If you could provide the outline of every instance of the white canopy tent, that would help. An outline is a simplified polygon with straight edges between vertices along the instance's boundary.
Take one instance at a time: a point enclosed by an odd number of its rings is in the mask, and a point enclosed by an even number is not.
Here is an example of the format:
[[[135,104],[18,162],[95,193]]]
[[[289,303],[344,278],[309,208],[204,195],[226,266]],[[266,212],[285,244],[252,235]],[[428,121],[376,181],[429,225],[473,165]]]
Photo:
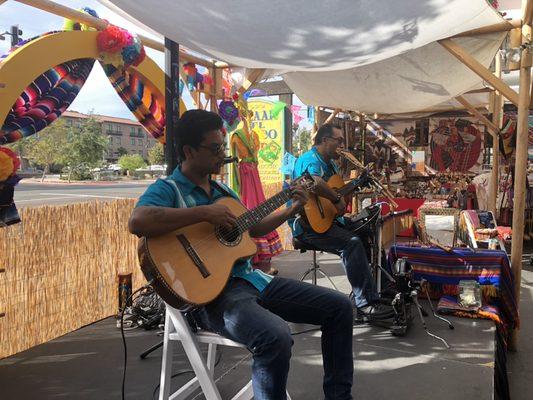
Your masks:
[[[508,23],[484,0],[323,0],[317,3],[306,0],[233,1],[205,0],[195,3],[178,0],[98,0],[105,5],[142,27],[165,37],[189,49],[232,65],[254,69],[247,78],[253,81],[267,69],[267,75],[281,75],[300,98],[309,104],[359,111],[380,112],[388,114],[424,111],[432,107],[441,108],[443,103],[456,104],[456,100],[478,118],[484,120],[496,136],[499,125],[486,120],[461,94],[483,87],[484,80],[498,91],[496,99],[502,95],[518,106],[518,117],[514,195],[513,236],[511,260],[515,281],[516,302],[520,300],[520,278],[524,227],[525,187],[528,147],[528,110],[531,103],[531,44],[533,13],[533,0],[500,0],[509,8],[522,4],[521,19]],[[521,54],[518,94],[487,69],[505,35],[493,32],[508,31],[513,28],[520,28],[517,46]],[[108,23],[48,0],[15,0],[86,24],[103,30]],[[179,50],[181,59],[215,69],[221,65]],[[177,54],[178,48],[171,43],[169,48],[149,38],[141,37],[145,45],[160,50],[169,49],[167,55]],[[172,127],[172,116],[167,118],[167,128]],[[515,346],[516,336],[512,337],[511,347]],[[463,38],[448,39],[460,34]],[[495,162],[493,176],[498,170]],[[167,104],[173,105],[171,96]]]
[[[269,75],[280,75],[305,104],[378,113],[405,113],[430,108],[470,90],[482,87],[482,79],[466,67],[435,41],[467,31],[503,22],[501,16],[484,0],[403,0],[362,1],[342,0],[313,2],[298,0],[288,2],[283,0],[255,1],[252,5],[245,0],[226,2],[207,0],[191,7],[189,2],[166,0],[99,0],[104,4],[141,26],[171,39],[192,50],[232,64],[249,68],[266,68]],[[505,35],[501,32],[470,37],[458,38],[457,42],[486,67],[490,65]]]

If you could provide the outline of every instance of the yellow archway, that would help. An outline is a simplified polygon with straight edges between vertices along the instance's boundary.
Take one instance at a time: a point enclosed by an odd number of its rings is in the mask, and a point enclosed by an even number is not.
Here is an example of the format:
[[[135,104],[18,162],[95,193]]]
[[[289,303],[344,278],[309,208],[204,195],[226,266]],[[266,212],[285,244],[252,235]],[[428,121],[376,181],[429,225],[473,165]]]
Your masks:
[[[45,72],[58,65],[68,61],[86,58],[98,59],[99,53],[96,42],[98,31],[62,31],[40,37],[17,49],[0,63],[0,119],[3,123],[17,99],[29,84]],[[138,67],[128,67],[129,72],[135,73],[152,92],[164,109],[165,77],[164,72],[148,55]],[[180,98],[180,109],[182,114],[186,109],[185,104]]]

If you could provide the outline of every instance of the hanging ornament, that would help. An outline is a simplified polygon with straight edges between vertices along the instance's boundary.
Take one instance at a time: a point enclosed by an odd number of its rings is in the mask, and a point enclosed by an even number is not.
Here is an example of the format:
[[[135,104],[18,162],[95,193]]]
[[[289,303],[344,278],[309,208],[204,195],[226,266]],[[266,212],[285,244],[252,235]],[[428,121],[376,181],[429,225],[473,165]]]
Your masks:
[[[286,103],[285,103],[281,101],[276,101],[278,102],[274,103],[271,113],[272,118],[274,119],[278,118],[279,115],[282,110],[286,107]]]
[[[240,121],[239,118],[239,112],[234,102],[230,101],[223,100],[225,101],[221,101],[218,107],[220,117],[222,118],[228,131],[234,130]]]

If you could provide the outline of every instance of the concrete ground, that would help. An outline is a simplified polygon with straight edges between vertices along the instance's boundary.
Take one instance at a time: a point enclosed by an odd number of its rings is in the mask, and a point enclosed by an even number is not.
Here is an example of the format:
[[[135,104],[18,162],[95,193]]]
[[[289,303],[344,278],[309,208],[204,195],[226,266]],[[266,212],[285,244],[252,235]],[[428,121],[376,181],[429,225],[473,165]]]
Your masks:
[[[354,325],[355,383],[353,393],[355,399],[434,399],[493,399],[494,325],[491,321],[453,318],[456,329],[451,331],[442,322],[430,317],[426,320],[431,331],[445,338],[453,348],[449,350],[439,341],[427,336],[417,320],[404,338],[392,337],[387,329],[365,325]],[[109,318],[52,341],[0,361],[0,399],[120,399],[123,353],[120,333],[113,318]],[[288,387],[293,399],[323,399],[320,334],[315,331],[296,335]],[[126,399],[151,399],[159,381],[161,350],[157,350],[145,360],[140,360],[138,356],[143,350],[159,342],[161,338],[154,331],[135,330],[127,332],[128,354],[128,370],[126,388]],[[251,356],[245,349],[224,348],[215,374],[223,399],[229,399],[249,380]],[[527,362],[531,357],[531,330],[528,337],[522,337],[523,349],[510,357],[513,399],[525,399],[533,385],[528,381],[531,369]],[[310,263],[310,255],[287,251],[275,261],[282,276],[299,277]],[[348,285],[337,257],[321,254],[320,259],[323,267],[342,291],[348,292]],[[179,345],[174,356],[174,373],[187,370],[189,365]],[[192,376],[187,373],[174,377],[173,382],[177,388]],[[292,324],[291,329],[295,334],[313,327]],[[523,274],[528,288],[532,290],[533,273]],[[524,322],[523,308],[523,336],[531,326]],[[531,304],[531,291],[526,299]],[[328,285],[323,279],[318,283]]]
[[[530,400],[533,396],[533,290],[533,267],[530,260],[533,255],[533,242],[529,241],[524,245],[523,266],[521,280],[521,289],[520,310],[521,328],[519,332],[516,352],[509,352],[507,365],[511,396],[513,400]]]

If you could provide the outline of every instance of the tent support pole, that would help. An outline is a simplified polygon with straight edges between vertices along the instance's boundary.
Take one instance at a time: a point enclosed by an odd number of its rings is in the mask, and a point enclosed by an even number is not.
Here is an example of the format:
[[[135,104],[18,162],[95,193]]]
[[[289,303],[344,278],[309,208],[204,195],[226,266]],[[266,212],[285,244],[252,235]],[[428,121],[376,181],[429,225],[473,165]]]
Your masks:
[[[528,151],[528,124],[529,110],[531,82],[531,55],[527,48],[522,50],[520,66],[519,96],[517,134],[516,145],[515,168],[515,173],[513,179],[514,193],[513,208],[511,262],[514,278],[515,300],[518,307],[520,300],[522,259],[524,232],[524,225],[526,190]],[[523,43],[531,43],[531,25],[524,25],[522,29],[523,37]],[[513,330],[509,346],[511,350],[517,350],[518,330]],[[531,0],[528,0],[525,8],[526,12],[524,20],[531,20],[530,16],[532,7]]]
[[[491,177],[491,182],[489,194],[488,206],[489,210],[493,212],[495,218],[498,218],[498,213],[497,200],[499,189],[499,176],[500,160],[499,139],[499,135],[493,135],[493,151]],[[492,120],[498,131],[501,131],[503,118],[503,97],[500,92],[495,92]],[[501,57],[497,54],[495,61],[495,75],[499,78],[501,78]]]
[[[494,124],[479,111],[472,105],[462,96],[457,96],[455,99],[460,103],[475,117],[490,130],[493,136],[497,136],[499,131],[495,124]]]
[[[329,123],[334,119],[341,110],[337,108],[325,119],[324,124]]]

